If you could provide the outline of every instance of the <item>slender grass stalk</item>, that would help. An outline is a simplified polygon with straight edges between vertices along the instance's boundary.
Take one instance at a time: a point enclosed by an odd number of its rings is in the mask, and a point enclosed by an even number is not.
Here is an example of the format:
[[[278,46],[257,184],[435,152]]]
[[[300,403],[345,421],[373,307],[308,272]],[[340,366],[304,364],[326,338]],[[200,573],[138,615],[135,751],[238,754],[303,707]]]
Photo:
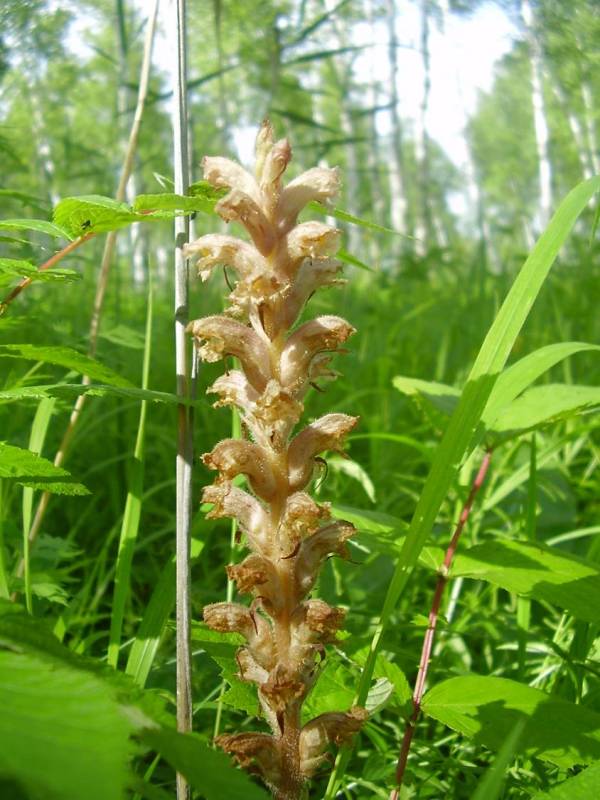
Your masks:
[[[23,558],[24,566],[24,590],[27,610],[32,614],[32,592],[28,534],[30,529],[34,493],[34,489],[30,487],[24,487],[22,497]],[[41,453],[46,434],[56,402],[56,398],[45,398],[39,404],[32,425],[28,449],[37,454]]]
[[[178,408],[178,423],[176,469],[176,620],[177,726],[180,733],[192,730],[191,651],[190,636],[190,540],[191,518],[191,489],[193,444],[191,420],[187,405],[181,404]],[[176,0],[174,6],[173,51],[177,54],[174,78],[173,138],[174,156],[174,189],[177,194],[183,195],[187,193],[189,178],[187,101],[186,0]],[[176,358],[176,390],[179,397],[189,398],[191,389],[189,376],[186,328],[188,323],[188,264],[182,249],[188,240],[189,224],[186,217],[175,217],[175,336]],[[177,800],[186,800],[190,795],[189,787],[183,775],[177,773]]]
[[[9,591],[8,574],[5,561],[4,540],[4,518],[3,514],[4,496],[4,483],[0,478],[0,597],[8,599],[9,597]]]
[[[132,170],[148,89],[151,65],[151,61],[159,0],[154,0],[148,20],[144,48],[137,102],[116,196],[117,201],[125,198],[125,190]],[[93,357],[96,352],[100,322],[117,232],[112,230],[106,237],[90,324],[88,353]],[[63,464],[75,430],[82,412],[87,396],[82,394],[77,399],[73,407],[68,424],[54,459],[54,465],[59,467]],[[49,492],[43,492],[40,498],[29,533],[30,544],[36,539],[42,524],[51,496]],[[89,234],[74,241],[61,252],[63,256],[90,238],[95,234]],[[22,560],[17,570],[18,575],[22,574],[24,566]],[[90,379],[84,375],[83,384],[88,386]],[[47,263],[40,268],[47,268]]]
[[[129,488],[122,522],[117,560],[108,649],[108,664],[117,668],[125,607],[130,588],[130,579],[132,559],[139,528],[142,505],[146,419],[147,411],[147,401],[142,399],[135,449],[130,471]],[[153,297],[151,281],[148,294],[145,343],[143,359],[142,389],[148,389],[150,371],[153,312]]]
[[[475,498],[483,484],[491,461],[492,451],[488,450],[485,454],[464,505],[440,570],[428,620],[428,624],[423,643],[420,661],[413,696],[413,711],[408,721],[401,747],[396,772],[397,789],[392,790],[390,800],[398,800],[398,790],[402,785],[405,770],[417,720],[420,714],[422,697],[424,693],[441,602],[454,556],[461,536],[472,509]]]

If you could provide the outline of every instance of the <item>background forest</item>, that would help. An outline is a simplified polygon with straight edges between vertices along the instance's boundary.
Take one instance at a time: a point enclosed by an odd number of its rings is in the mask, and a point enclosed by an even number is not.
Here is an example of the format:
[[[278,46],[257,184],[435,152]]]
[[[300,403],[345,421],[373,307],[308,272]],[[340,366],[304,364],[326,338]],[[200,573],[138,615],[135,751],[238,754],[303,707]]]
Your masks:
[[[597,409],[600,405],[600,259],[594,205],[582,201],[578,221],[551,230],[560,254],[528,316],[535,293],[522,297],[524,327],[515,330],[509,364],[535,353],[504,417],[486,419],[478,450],[464,446],[419,561],[393,607],[384,606],[420,498],[427,494],[439,446],[483,342],[523,263],[564,198],[575,186],[600,174],[600,11],[596,0],[293,0],[282,2],[187,0],[190,185],[198,187],[189,239],[224,228],[205,193],[200,162],[207,153],[251,164],[255,132],[265,116],[292,144],[291,178],[316,165],[339,166],[343,184],[334,222],[344,233],[341,256],[347,283],[312,298],[314,313],[344,315],[358,331],[336,365],[339,379],[307,397],[309,419],[334,410],[361,417],[343,456],[331,453],[314,491],[360,531],[350,547],[350,560],[328,559],[319,580],[318,596],[347,610],[345,632],[331,651],[305,707],[311,716],[352,706],[382,608],[386,622],[366,704],[371,716],[330,777],[334,754],[311,783],[310,798],[390,797],[440,565],[481,461],[482,449],[493,450],[489,471],[469,517],[441,605],[424,698],[399,798],[580,800],[600,796],[600,448]],[[0,300],[63,246],[55,230],[25,220],[49,220],[78,237],[97,233],[61,262],[53,280],[36,280],[1,309],[0,329],[0,797],[7,800],[101,800],[175,797],[175,768],[187,776],[195,798],[267,797],[210,744],[216,733],[259,728],[255,689],[237,678],[235,634],[219,636],[202,624],[202,607],[234,595],[223,565],[241,560],[243,550],[229,521],[206,519],[200,490],[215,478],[199,458],[220,439],[240,432],[238,419],[204,395],[223,365],[201,365],[195,402],[191,584],[194,737],[183,742],[169,736],[175,713],[175,458],[177,447],[173,321],[174,255],[173,219],[97,216],[64,198],[95,195],[122,200],[139,215],[156,206],[139,198],[173,192],[173,4],[161,1],[139,136],[130,148],[131,127],[139,117],[145,41],[155,4],[149,0],[3,0],[0,10]],[[202,284],[191,269],[189,319],[221,313],[231,277],[222,269]],[[469,50],[484,25],[499,25],[488,41],[501,57],[478,66]],[[103,388],[81,395],[81,375]],[[127,152],[131,174],[118,190]],[[68,426],[77,402],[77,425]]]

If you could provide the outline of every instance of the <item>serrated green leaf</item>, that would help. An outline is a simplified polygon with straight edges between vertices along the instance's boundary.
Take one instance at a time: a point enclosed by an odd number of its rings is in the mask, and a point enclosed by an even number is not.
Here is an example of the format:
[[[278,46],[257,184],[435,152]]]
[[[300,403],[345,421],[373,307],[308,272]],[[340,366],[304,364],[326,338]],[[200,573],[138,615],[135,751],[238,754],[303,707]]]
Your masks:
[[[600,406],[600,387],[559,384],[548,384],[531,388],[499,412],[493,424],[493,433],[499,441],[504,441],[532,430],[537,429],[556,421],[576,415]]]
[[[17,279],[29,278],[33,282],[66,282],[78,280],[82,277],[78,272],[69,269],[57,268],[45,270],[39,270],[35,265],[28,261],[3,258],[0,258],[0,284],[5,284]]]
[[[54,210],[53,219],[56,224],[67,231],[73,237],[77,237],[91,233],[107,232],[125,227],[133,223],[145,220],[147,216],[134,211],[126,204],[107,197],[95,195],[72,197],[61,200]]]
[[[97,675],[81,668],[79,659],[33,623],[13,604],[3,603],[14,607],[0,617],[0,775],[14,779],[25,790],[28,797],[58,800],[122,800],[129,775],[128,762],[136,747],[129,738],[135,727],[125,714],[114,689]]]
[[[385,534],[398,533],[406,530],[408,526],[406,522],[394,516],[381,512],[360,509],[335,503],[332,507],[332,513],[336,518],[346,520],[354,524],[359,531],[365,531],[377,534]]]
[[[555,605],[582,620],[590,622],[600,622],[600,605],[590,602],[590,597],[600,597],[600,570],[594,565],[550,547],[532,543],[510,540],[483,543],[456,555],[451,571],[451,577],[464,577],[485,580],[508,591]]]
[[[22,485],[34,488],[39,488],[52,493],[78,495],[89,495],[89,490],[81,484],[76,482],[67,471],[56,466],[46,459],[30,451],[0,442],[0,478],[11,479]]]
[[[303,706],[303,719],[307,721],[326,712],[339,711],[346,711],[354,705],[355,686],[356,680],[351,670],[342,662],[331,656],[327,660],[323,669]]]
[[[392,382],[394,387],[404,394],[413,397],[421,398],[430,403],[432,407],[446,415],[449,416],[454,412],[460,398],[460,390],[446,384],[431,381],[427,381],[405,376],[395,376]]]
[[[11,344],[9,345],[0,345],[0,357],[11,357],[53,364],[86,375],[90,378],[116,387],[127,388],[132,387],[131,383],[108,367],[93,359],[71,348],[54,346],[43,346],[27,344]]]
[[[74,384],[60,384],[35,386],[22,386],[5,390],[0,390],[0,403],[5,403],[28,399],[39,399],[53,397],[71,397],[81,395],[86,395],[100,397],[113,396],[153,402],[194,406],[198,401],[179,397],[173,394],[151,390],[145,390],[134,387]]]
[[[221,751],[211,747],[197,734],[182,734],[164,728],[147,730],[142,733],[142,738],[164,757],[172,767],[185,776],[191,785],[200,791],[207,800],[267,800],[267,793],[250,779],[247,774],[234,767],[230,759]]]
[[[600,346],[577,342],[565,342],[545,346],[527,355],[506,369],[499,377],[492,392],[483,415],[483,422],[488,427],[493,426],[500,411],[514,400],[538,378],[551,368],[565,359],[580,352],[595,350],[600,350]]]
[[[579,774],[564,781],[547,792],[538,793],[533,796],[531,800],[589,800],[600,796],[600,762],[590,766]]]
[[[188,194],[197,200],[203,200],[206,205],[206,210],[214,211],[214,207],[218,201],[228,193],[227,188],[214,188],[208,181],[202,180],[189,185]]]
[[[526,720],[525,728],[516,751],[566,768],[579,764],[587,764],[600,758],[600,715],[581,705],[576,705],[520,683],[503,678],[469,675],[449,679],[433,687],[423,698],[422,709],[429,716],[492,750],[499,750],[519,720]]]
[[[0,230],[6,230],[10,229],[21,230],[27,230],[44,233],[50,236],[58,238],[64,238],[68,240],[73,238],[68,230],[64,228],[59,224],[55,224],[45,220],[29,219],[10,219],[10,220],[0,220]]]
[[[172,217],[179,213],[185,213],[202,212],[212,214],[216,200],[211,197],[200,194],[196,196],[184,196],[176,194],[165,193],[163,194],[157,194],[141,195],[135,198],[133,205],[133,210],[137,212],[148,211],[162,211],[173,212]]]

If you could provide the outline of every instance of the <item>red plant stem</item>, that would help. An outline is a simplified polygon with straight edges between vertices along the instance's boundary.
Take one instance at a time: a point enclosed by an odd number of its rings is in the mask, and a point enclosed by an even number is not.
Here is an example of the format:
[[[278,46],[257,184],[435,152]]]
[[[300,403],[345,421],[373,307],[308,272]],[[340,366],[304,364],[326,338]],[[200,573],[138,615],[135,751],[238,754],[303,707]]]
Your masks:
[[[39,272],[52,268],[66,256],[86,241],[97,234],[89,233],[74,240],[67,245],[55,254],[38,268]],[[9,294],[0,304],[0,316],[4,313],[11,302],[28,286],[32,283],[32,277],[27,277],[22,280]]]
[[[439,613],[442,597],[454,556],[465,525],[470,515],[475,498],[485,479],[491,461],[492,451],[488,450],[485,454],[466,501],[464,505],[442,565],[439,571],[439,575],[434,594],[423,644],[417,677],[413,694],[413,710],[406,727],[399,755],[396,772],[396,787],[390,795],[390,800],[398,800],[398,791],[401,786],[416,725],[420,712]]]

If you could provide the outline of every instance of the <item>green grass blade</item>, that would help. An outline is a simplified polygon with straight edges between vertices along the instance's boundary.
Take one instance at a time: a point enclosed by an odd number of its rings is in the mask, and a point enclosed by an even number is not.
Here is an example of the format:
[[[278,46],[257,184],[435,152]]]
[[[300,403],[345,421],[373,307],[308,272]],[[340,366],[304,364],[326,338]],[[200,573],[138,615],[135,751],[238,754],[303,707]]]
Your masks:
[[[111,619],[108,652],[108,664],[117,668],[125,607],[130,585],[130,574],[134,548],[138,533],[142,502],[144,463],[144,453],[147,401],[142,399],[134,456],[131,465],[128,494],[122,523],[117,561]],[[146,326],[146,335],[143,362],[142,389],[146,390],[148,386],[150,366],[152,323],[152,286],[149,287]]]
[[[593,178],[576,186],[563,201],[522,267],[483,342],[460,399],[434,457],[431,469],[416,508],[385,599],[379,622],[374,633],[357,692],[357,704],[364,704],[369,690],[381,639],[388,626],[399,599],[417,563],[421,551],[432,529],[441,506],[456,476],[460,463],[471,443],[497,378],[506,363],[516,339],[561,247],[579,216],[596,191],[600,190],[600,178]],[[339,755],[326,792],[325,800],[333,798],[351,752],[347,749]]]
[[[24,584],[26,605],[31,614],[32,608],[32,597],[29,543],[29,533],[31,525],[34,491],[33,487],[23,487],[22,506]],[[44,398],[39,404],[32,425],[28,449],[39,455],[42,449],[49,424],[56,402],[56,398]]]
[[[525,720],[521,719],[517,723],[507,738],[491,766],[486,771],[477,786],[471,800],[498,800],[501,796],[508,767],[513,759],[525,726]]]

